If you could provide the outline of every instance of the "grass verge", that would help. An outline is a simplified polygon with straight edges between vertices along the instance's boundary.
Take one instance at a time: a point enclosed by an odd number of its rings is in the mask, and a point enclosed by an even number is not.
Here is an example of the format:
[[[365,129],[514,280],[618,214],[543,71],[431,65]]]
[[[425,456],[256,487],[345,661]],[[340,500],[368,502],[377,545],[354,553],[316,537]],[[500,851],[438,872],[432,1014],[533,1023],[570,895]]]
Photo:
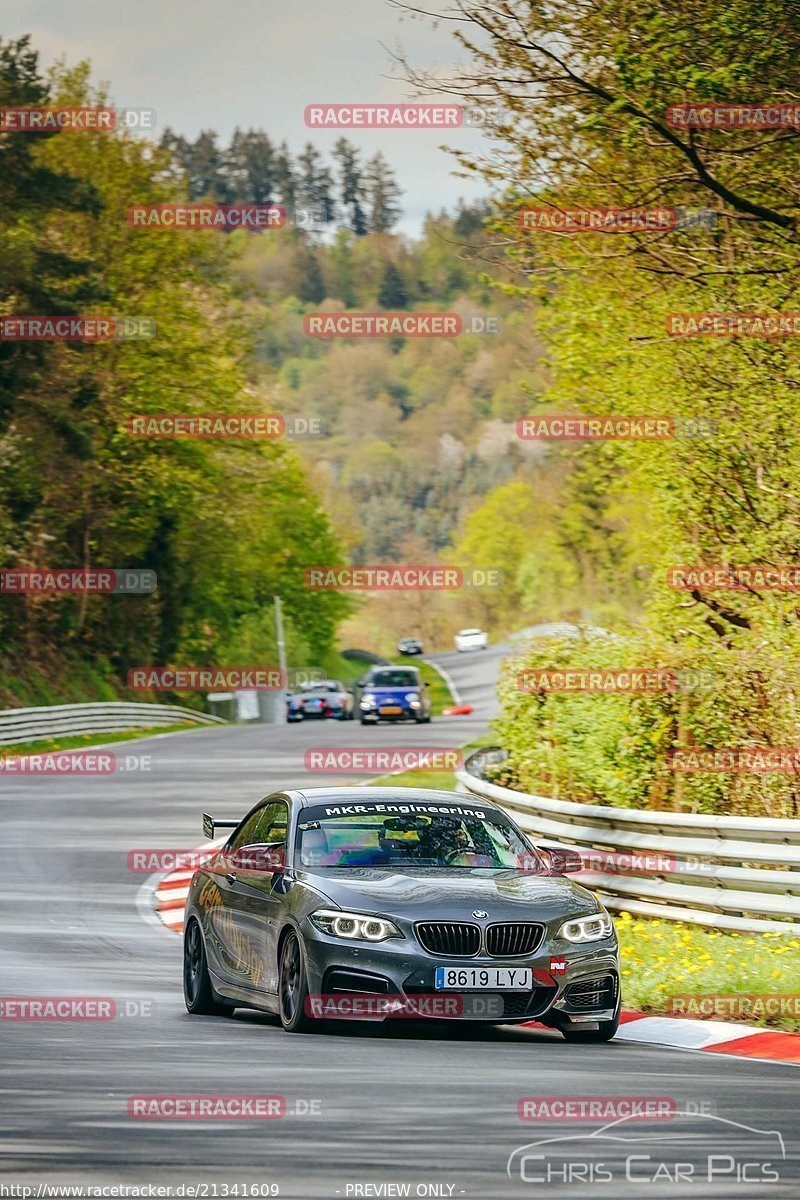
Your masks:
[[[188,731],[207,727],[189,723],[177,725],[173,724],[155,727],[62,737],[0,747],[0,759],[7,757],[36,754],[84,748],[151,737],[158,734]]]
[[[621,951],[623,1002],[626,1007],[641,1011],[670,1015],[676,1014],[671,997],[706,997],[713,1001],[720,997],[745,996],[761,1002],[784,996],[794,997],[794,1010],[800,1014],[800,939],[781,933],[752,934],[717,931],[654,918],[645,918],[622,912],[615,916]],[[720,1020],[738,1020],[744,1023],[800,1033],[800,1016],[774,1016],[744,1011],[739,1014],[726,1011],[704,1014],[686,1007],[685,1015]]]
[[[456,703],[455,698],[443,676],[430,664],[419,661],[418,666],[423,679],[429,686],[429,692],[433,706],[432,711],[434,716],[441,715],[443,709]]]

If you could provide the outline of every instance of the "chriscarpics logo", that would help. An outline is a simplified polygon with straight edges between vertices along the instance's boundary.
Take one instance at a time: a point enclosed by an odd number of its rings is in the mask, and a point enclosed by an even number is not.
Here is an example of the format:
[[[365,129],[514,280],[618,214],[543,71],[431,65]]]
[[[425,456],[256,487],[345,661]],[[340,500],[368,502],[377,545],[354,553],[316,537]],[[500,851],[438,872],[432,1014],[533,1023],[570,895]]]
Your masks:
[[[582,1184],[598,1185],[610,1183],[657,1187],[680,1185],[694,1189],[691,1194],[764,1196],[764,1200],[772,1200],[785,1158],[784,1140],[779,1131],[758,1129],[706,1113],[678,1111],[666,1122],[643,1129],[642,1117],[637,1111],[585,1133],[540,1138],[514,1150],[507,1161],[507,1173],[511,1179],[530,1186],[538,1196],[547,1185]],[[709,1184],[716,1185],[713,1193],[697,1190]]]

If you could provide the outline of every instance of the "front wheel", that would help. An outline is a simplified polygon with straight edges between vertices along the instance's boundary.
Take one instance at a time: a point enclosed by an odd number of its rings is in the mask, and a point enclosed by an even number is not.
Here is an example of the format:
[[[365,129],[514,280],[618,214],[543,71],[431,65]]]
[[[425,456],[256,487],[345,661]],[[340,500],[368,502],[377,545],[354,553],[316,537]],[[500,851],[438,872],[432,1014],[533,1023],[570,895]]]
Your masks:
[[[184,955],[183,976],[185,1007],[191,1015],[210,1015],[219,1016],[231,1013],[234,1006],[220,1002],[215,998],[208,970],[206,954],[199,923],[193,919],[187,927],[184,939]]]
[[[282,948],[280,960],[278,985],[281,1023],[284,1030],[288,1032],[308,1032],[315,1028],[315,1021],[307,1015],[305,1008],[309,993],[302,948],[296,934],[292,932],[287,935]]]
[[[562,1035],[567,1042],[584,1043],[603,1043],[612,1040],[618,1031],[620,1016],[619,1007],[612,1019],[598,1022],[598,1029],[582,1029],[578,1028],[568,1029],[561,1029]]]

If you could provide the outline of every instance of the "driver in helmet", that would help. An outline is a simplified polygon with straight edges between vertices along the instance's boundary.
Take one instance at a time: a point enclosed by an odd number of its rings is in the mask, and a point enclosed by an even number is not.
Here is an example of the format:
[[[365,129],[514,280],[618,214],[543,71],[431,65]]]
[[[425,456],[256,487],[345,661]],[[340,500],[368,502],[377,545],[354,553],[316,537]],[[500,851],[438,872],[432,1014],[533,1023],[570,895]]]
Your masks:
[[[435,860],[436,865],[447,865],[447,859],[458,853],[472,848],[469,837],[460,821],[449,816],[434,816],[427,827],[420,835],[420,849],[422,858]]]

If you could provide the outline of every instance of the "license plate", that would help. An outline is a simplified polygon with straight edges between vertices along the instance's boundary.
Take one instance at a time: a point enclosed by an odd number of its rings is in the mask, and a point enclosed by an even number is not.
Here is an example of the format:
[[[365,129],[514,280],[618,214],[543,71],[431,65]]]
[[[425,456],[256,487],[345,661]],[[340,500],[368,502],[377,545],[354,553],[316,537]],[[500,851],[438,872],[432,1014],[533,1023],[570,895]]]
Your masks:
[[[533,968],[512,967],[436,966],[435,971],[435,989],[456,991],[463,990],[478,991],[482,990],[497,991],[531,991],[533,986]]]
[[[398,706],[384,706],[379,708],[379,715],[398,715],[402,713],[402,708]]]

